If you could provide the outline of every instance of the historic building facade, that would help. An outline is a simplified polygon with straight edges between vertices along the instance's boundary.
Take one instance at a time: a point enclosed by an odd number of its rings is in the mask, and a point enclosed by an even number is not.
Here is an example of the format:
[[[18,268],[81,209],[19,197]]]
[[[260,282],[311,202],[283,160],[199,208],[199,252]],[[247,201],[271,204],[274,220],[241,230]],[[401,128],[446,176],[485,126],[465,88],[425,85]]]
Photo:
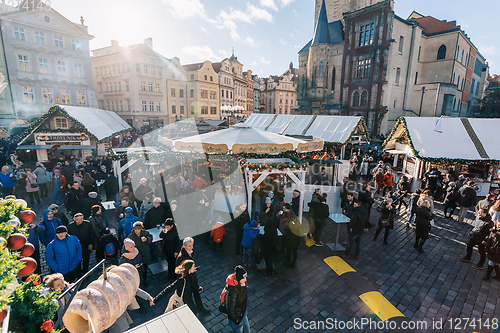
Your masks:
[[[60,14],[53,7],[48,10],[38,10],[46,6],[45,2],[23,0],[14,8],[5,3],[0,7],[0,23],[3,58],[0,63],[0,70],[5,77],[8,86],[0,96],[0,113],[3,125],[8,124],[17,119],[29,119],[37,117],[44,113],[54,104],[74,105],[92,107],[97,107],[92,77],[90,59],[89,42],[93,37],[89,33],[82,17],[80,23],[73,23]]]
[[[293,64],[291,62],[288,70],[279,76],[274,76],[272,75],[266,78],[262,78],[260,81],[260,113],[277,114],[291,114],[293,109],[297,106],[297,79],[296,75],[297,69],[293,68]]]
[[[200,63],[188,64],[183,66],[187,74],[188,82],[188,101],[190,116],[199,119],[220,119],[219,96],[219,76],[212,66],[211,62],[207,60],[207,61]]]

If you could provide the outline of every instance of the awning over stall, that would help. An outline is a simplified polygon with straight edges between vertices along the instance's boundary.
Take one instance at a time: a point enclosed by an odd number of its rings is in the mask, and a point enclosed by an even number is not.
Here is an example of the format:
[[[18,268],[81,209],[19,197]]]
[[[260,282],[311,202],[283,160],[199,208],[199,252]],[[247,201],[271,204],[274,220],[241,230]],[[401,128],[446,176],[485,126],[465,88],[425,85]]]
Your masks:
[[[384,143],[385,149],[398,149],[396,145],[409,145],[415,156],[425,160],[444,160],[442,159],[454,160],[477,161],[500,160],[500,148],[495,141],[495,137],[500,125],[500,119],[470,118],[432,117],[401,117],[398,121],[393,129]]]
[[[259,130],[264,130],[269,126],[276,116],[277,115],[271,114],[257,114],[253,113],[246,119],[245,124],[254,128],[261,129]]]
[[[53,147],[53,145],[21,145],[17,147],[16,150],[32,150],[45,149],[49,149]]]

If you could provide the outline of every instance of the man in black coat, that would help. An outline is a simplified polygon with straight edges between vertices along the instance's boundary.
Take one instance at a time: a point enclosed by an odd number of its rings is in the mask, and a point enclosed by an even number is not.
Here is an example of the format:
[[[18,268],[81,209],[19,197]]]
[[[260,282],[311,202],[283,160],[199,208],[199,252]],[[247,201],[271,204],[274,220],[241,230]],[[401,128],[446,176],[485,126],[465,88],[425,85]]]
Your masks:
[[[149,229],[154,228],[158,225],[160,224],[160,225],[164,223],[167,217],[167,213],[165,209],[161,206],[161,200],[163,200],[159,197],[155,197],[153,201],[153,207],[152,207],[147,211],[145,215],[144,222],[145,229]]]
[[[51,209],[53,213],[55,218],[59,218],[63,224],[63,225],[67,227],[69,224],[68,218],[67,217],[65,213],[59,211],[59,206],[55,204],[51,204],[48,208],[49,209]]]
[[[193,255],[194,239],[190,237],[186,237],[183,241],[183,245],[177,256],[176,261],[176,266],[179,266],[185,260],[194,260]],[[207,314],[211,312],[210,310],[204,308],[201,298],[200,294],[203,290],[203,288],[199,286],[196,274],[196,273],[192,273],[193,277],[192,279],[193,285],[193,290],[196,292],[193,292],[194,297],[198,310],[198,314]],[[198,290],[198,292],[195,291]]]
[[[85,201],[83,193],[78,182],[75,181],[71,183],[70,188],[66,194],[65,205],[69,215],[73,215],[77,213],[83,213],[84,209]]]
[[[73,220],[68,226],[68,233],[78,238],[81,244],[82,248],[82,265],[80,275],[82,275],[88,272],[89,264],[90,254],[93,248],[94,240],[94,235],[93,228],[90,222],[84,219],[83,213],[78,212],[74,215]]]
[[[324,245],[320,240],[322,233],[326,223],[326,219],[328,218],[329,214],[329,207],[327,203],[326,204],[327,198],[327,194],[323,192],[320,204],[317,205],[314,212],[315,228],[313,236],[314,245],[320,247]]]
[[[107,173],[107,177],[104,182],[102,186],[104,188],[106,195],[106,199],[109,201],[114,201],[116,200],[116,196],[119,190],[118,179],[113,175],[111,171]]]
[[[171,278],[175,277],[176,259],[181,243],[175,223],[172,219],[168,219],[163,227],[163,229],[159,236],[162,240],[163,244],[163,249],[167,260],[168,266],[168,276]]]
[[[133,209],[132,210],[133,215],[137,217],[138,215],[137,209],[133,203],[132,203],[128,197],[123,197],[120,201],[120,205],[117,206],[115,210],[115,218],[119,221],[124,218],[125,218],[126,212],[125,214],[125,209],[129,207]],[[153,226],[156,227],[156,224]],[[149,229],[151,228],[147,228],[145,229]]]
[[[470,262],[472,257],[473,247],[477,245],[480,255],[480,261],[474,266],[478,269],[483,269],[483,266],[486,259],[486,254],[484,245],[482,243],[489,234],[490,230],[494,225],[494,224],[488,212],[488,209],[482,208],[478,210],[478,215],[476,219],[473,224],[473,230],[469,234],[470,238],[467,244],[467,255],[459,260],[466,262]]]
[[[348,244],[345,252],[346,256],[350,254],[353,243],[356,243],[355,253],[352,257],[356,258],[359,256],[360,250],[360,245],[361,237],[364,231],[367,230],[369,223],[368,217],[368,213],[366,209],[359,200],[354,199],[354,207],[352,211],[352,216],[348,225],[349,230],[348,239]]]
[[[470,207],[477,205],[477,195],[475,190],[473,187],[475,183],[472,179],[465,185],[459,189],[458,194],[459,192],[458,203],[460,206],[460,210],[458,218],[458,223],[463,223],[467,213]]]

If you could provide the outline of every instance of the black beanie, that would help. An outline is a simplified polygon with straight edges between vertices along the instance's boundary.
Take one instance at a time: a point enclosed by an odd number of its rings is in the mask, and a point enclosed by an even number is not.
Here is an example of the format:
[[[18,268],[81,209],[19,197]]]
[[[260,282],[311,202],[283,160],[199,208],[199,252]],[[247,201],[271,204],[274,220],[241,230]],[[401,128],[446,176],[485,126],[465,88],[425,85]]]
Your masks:
[[[246,277],[247,273],[245,269],[240,265],[239,265],[235,267],[235,276],[237,281],[239,281],[244,278]]]
[[[56,229],[56,234],[66,232],[68,232],[67,227],[63,225],[59,226]]]

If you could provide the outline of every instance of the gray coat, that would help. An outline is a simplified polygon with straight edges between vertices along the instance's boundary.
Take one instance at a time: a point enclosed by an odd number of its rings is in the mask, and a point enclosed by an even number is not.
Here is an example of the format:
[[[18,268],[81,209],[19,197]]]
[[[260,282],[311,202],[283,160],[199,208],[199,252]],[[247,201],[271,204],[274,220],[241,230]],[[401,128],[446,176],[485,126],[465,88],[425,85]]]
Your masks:
[[[51,181],[51,173],[48,171],[47,171],[45,167],[44,167],[39,166],[34,169],[33,173],[36,175],[38,184],[42,184],[47,183]]]

